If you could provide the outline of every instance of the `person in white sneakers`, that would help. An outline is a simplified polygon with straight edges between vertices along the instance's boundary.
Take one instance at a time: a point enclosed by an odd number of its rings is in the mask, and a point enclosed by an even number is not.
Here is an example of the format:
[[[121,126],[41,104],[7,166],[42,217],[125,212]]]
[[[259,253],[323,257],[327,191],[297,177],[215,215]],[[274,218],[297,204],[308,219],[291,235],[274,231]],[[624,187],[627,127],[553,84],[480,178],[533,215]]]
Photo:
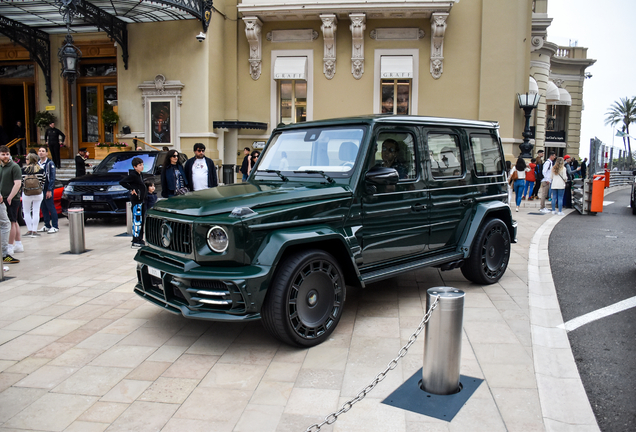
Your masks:
[[[45,175],[44,186],[44,196],[42,210],[44,222],[44,226],[37,231],[40,232],[46,232],[49,234],[53,234],[59,232],[57,211],[54,204],[54,187],[56,175],[56,168],[54,163],[48,157],[48,150],[44,147],[40,147],[38,150],[39,161],[38,163]]]
[[[21,262],[11,256],[16,252],[21,252],[24,250],[22,246],[19,228],[17,221],[17,213],[20,203],[20,199],[18,193],[21,188],[21,171],[19,166],[12,160],[9,148],[4,145],[0,147],[0,205],[2,209],[0,212],[0,228],[2,232],[2,245],[3,263],[8,265]]]
[[[555,152],[550,152],[549,156],[543,165],[543,170],[542,172],[543,176],[539,193],[540,201],[540,212],[544,213],[548,213],[551,211],[546,208],[545,203],[548,196],[552,179],[552,171],[553,161],[555,160],[556,156]]]

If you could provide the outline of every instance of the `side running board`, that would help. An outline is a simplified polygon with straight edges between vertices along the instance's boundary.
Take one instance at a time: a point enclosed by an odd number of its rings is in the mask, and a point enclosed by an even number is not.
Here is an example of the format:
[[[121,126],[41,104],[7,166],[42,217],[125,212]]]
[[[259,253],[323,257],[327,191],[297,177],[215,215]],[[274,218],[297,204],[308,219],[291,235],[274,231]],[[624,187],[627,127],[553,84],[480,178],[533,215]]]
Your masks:
[[[361,271],[361,277],[364,283],[370,283],[389,278],[405,272],[424,267],[436,266],[463,259],[464,257],[463,253],[454,252],[450,252],[446,254],[433,257],[410,261],[392,266],[384,267],[380,269],[371,270],[367,272]]]

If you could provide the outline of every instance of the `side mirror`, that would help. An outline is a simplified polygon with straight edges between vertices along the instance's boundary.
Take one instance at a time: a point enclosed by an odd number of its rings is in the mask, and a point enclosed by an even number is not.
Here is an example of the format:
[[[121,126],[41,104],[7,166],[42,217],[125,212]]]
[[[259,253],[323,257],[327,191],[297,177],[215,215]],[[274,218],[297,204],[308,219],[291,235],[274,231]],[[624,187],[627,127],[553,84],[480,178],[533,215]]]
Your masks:
[[[365,178],[368,183],[375,185],[394,185],[398,183],[399,179],[399,174],[395,169],[386,167],[381,167],[375,166],[369,170],[366,175]]]

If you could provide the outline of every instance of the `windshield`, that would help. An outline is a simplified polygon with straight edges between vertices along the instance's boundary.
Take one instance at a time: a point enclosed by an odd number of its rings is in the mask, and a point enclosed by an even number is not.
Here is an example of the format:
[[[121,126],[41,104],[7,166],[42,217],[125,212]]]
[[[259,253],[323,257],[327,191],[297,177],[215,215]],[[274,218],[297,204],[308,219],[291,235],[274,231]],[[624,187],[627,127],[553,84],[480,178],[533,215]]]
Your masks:
[[[127,173],[133,168],[132,163],[133,158],[138,157],[142,159],[144,164],[144,168],[143,172],[152,172],[155,161],[158,155],[156,154],[143,154],[123,152],[117,152],[109,155],[101,162],[95,170],[96,173],[112,173],[116,172]]]
[[[365,130],[361,127],[353,128],[319,128],[285,131],[274,137],[260,158],[257,172],[261,173],[270,170],[277,170],[282,172],[317,171],[346,174],[353,169]]]

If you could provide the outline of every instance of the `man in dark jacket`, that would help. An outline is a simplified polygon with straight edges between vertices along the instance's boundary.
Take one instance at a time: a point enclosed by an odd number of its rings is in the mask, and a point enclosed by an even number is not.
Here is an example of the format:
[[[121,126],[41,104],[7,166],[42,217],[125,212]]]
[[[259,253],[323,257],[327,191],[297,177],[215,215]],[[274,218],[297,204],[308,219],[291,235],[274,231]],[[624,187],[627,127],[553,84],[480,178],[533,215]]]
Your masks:
[[[120,185],[124,187],[130,191],[130,196],[132,207],[132,233],[133,231],[132,247],[141,247],[145,245],[143,238],[143,227],[145,212],[144,204],[147,192],[142,173],[144,168],[143,160],[136,156],[132,161],[132,165],[134,169],[129,171],[129,175],[120,181]]]
[[[51,122],[45,134],[45,139],[51,153],[51,157],[57,169],[61,168],[60,151],[60,145],[63,145],[66,137],[60,130],[55,127],[55,123]],[[61,136],[61,142],[59,141]]]
[[[197,191],[218,186],[218,178],[214,163],[211,159],[205,156],[205,146],[201,143],[196,143],[193,148],[195,156],[187,161],[184,169],[188,184],[192,186],[192,190]]]
[[[78,177],[86,175],[86,168],[92,166],[85,161],[88,159],[88,152],[86,147],[80,148],[78,153],[75,157],[76,173],[76,177]]]
[[[251,151],[250,147],[245,147],[244,150],[244,159],[243,159],[240,171],[242,174],[242,180],[244,183],[247,179],[249,172],[248,173],[249,167],[249,159]]]

